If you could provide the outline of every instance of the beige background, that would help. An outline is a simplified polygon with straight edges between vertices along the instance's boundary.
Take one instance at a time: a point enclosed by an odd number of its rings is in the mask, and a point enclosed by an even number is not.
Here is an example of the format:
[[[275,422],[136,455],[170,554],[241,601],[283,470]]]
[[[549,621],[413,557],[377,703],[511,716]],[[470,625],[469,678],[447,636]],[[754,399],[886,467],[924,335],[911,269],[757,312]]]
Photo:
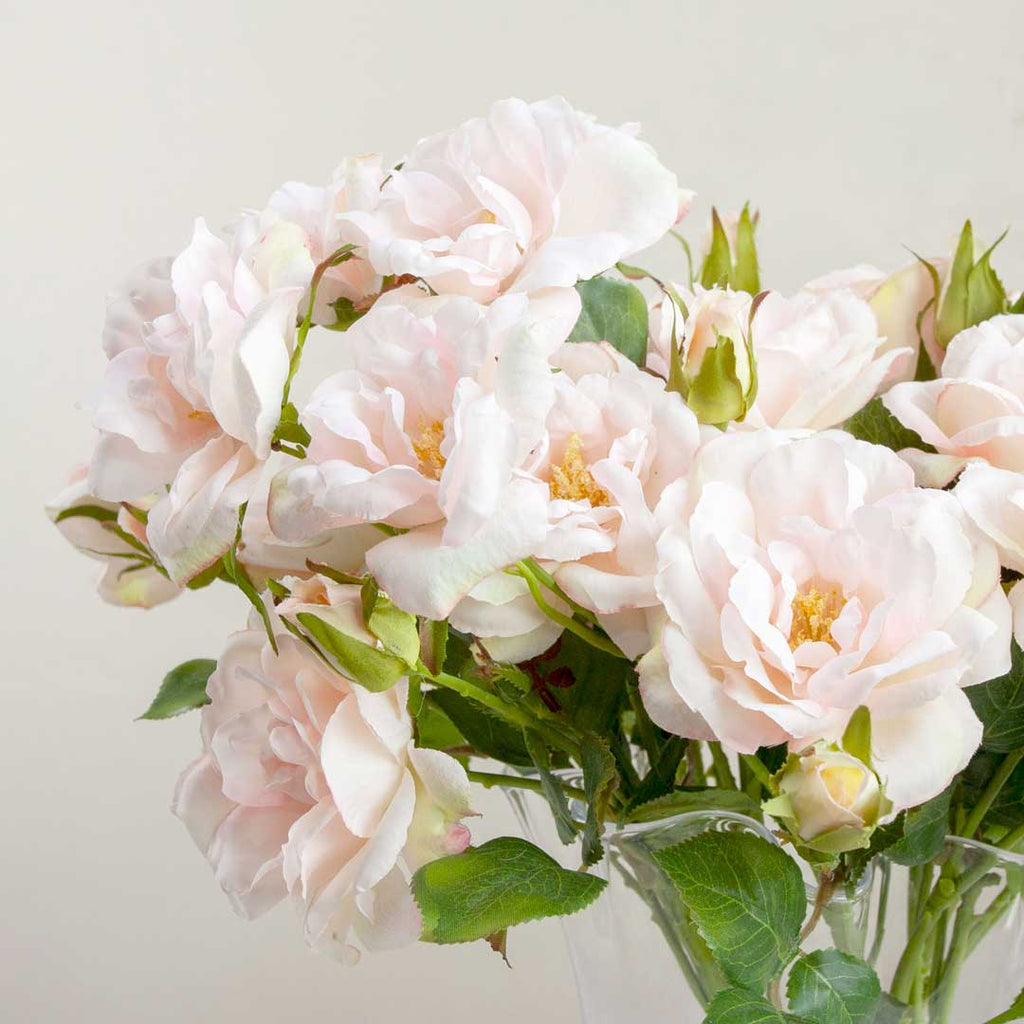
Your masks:
[[[1024,284],[1024,8],[1017,2],[738,3],[680,0],[496,3],[178,0],[173,3],[0,0],[0,307],[3,329],[3,694],[0,739],[0,1016],[9,1021],[137,1022],[418,1021],[575,1021],[576,1013],[568,962],[555,924],[525,927],[511,940],[512,972],[483,947],[414,949],[375,958],[348,972],[304,949],[296,919],[285,909],[251,926],[235,919],[167,803],[175,775],[197,748],[196,720],[134,724],[165,670],[185,657],[212,655],[245,615],[242,600],[217,588],[147,614],[108,608],[92,594],[93,567],[64,546],[42,517],[42,505],[91,446],[89,421],[72,404],[100,378],[103,292],[136,262],[183,247],[196,213],[219,225],[287,178],[323,181],[343,154],[379,149],[396,159],[418,136],[456,124],[510,93],[535,99],[559,91],[607,121],[643,120],[647,137],[703,200],[688,233],[699,238],[711,199],[730,209],[750,197],[763,209],[761,252],[769,283],[791,289],[811,275],[866,259],[892,268],[904,260],[903,243],[928,253],[944,247],[967,214],[988,238],[1018,221],[997,263],[1016,288]],[[482,798],[488,833],[512,827],[501,799]],[[668,248],[656,258],[661,267],[680,266]]]

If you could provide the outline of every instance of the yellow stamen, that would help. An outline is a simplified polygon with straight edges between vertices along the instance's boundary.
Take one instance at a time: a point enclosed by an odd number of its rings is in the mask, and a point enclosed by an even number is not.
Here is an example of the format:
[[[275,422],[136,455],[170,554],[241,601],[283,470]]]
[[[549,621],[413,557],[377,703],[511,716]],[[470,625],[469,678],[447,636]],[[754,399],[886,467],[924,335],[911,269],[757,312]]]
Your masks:
[[[476,223],[495,224],[497,221],[497,217],[491,210],[484,209],[478,217]]]
[[[189,420],[199,420],[211,424],[215,422],[213,414],[207,411],[194,409],[186,415]]]
[[[429,423],[421,420],[419,437],[412,441],[412,446],[418,460],[420,470],[424,476],[434,480],[439,480],[446,463],[445,457],[441,454],[440,446],[444,439],[444,424],[440,419]]]
[[[575,501],[588,500],[593,507],[609,505],[609,497],[606,491],[597,484],[582,457],[582,440],[578,434],[572,434],[560,465],[552,466],[549,487],[551,498]]]
[[[792,602],[792,622],[789,640],[790,649],[795,650],[804,642],[824,642],[837,647],[831,633],[831,626],[841,612],[845,602],[838,590],[834,588],[824,593],[813,587],[795,596]]]

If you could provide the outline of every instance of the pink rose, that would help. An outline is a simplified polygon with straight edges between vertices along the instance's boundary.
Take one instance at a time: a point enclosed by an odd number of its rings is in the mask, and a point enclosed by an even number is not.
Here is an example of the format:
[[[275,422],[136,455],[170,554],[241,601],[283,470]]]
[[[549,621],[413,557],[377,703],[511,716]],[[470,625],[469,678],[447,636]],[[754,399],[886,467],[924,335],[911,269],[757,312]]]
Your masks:
[[[149,608],[172,599],[180,593],[180,588],[156,568],[147,545],[146,528],[126,509],[114,503],[102,501],[90,493],[87,480],[88,466],[80,466],[73,474],[67,486],[46,508],[48,515],[68,541],[80,551],[102,563],[103,571],[98,584],[98,591],[102,599],[116,605]],[[77,515],[73,512],[84,507],[106,513],[100,520],[93,515]]]
[[[406,707],[407,684],[404,680],[386,692],[372,693],[334,673],[307,647],[281,628],[277,637],[280,653],[275,655],[260,624],[232,637],[207,685],[211,701],[202,711],[203,754],[180,777],[173,800],[173,812],[182,819],[238,913],[255,918],[288,895],[301,906],[307,941],[349,963],[359,959],[359,949],[389,948],[418,939],[420,920],[408,886],[408,874],[429,860],[465,849],[470,836],[459,820],[469,814],[468,781],[460,764],[443,752],[416,748]],[[283,615],[311,609],[365,642],[374,642],[363,630],[358,587],[341,587],[320,580],[296,584],[296,596],[280,606]]]
[[[955,336],[948,346],[938,380],[902,383],[891,389],[882,400],[891,413],[937,450],[938,456],[909,449],[902,453],[913,464],[921,482],[934,486],[944,486],[971,460],[1016,473],[1024,471],[1024,344],[1024,315],[1002,315],[972,327]]]
[[[873,761],[896,808],[915,805],[938,793],[967,762],[980,740],[981,726],[961,688],[1005,673],[1009,662],[1010,607],[1000,585],[996,549],[974,529],[951,494],[914,488],[911,470],[894,453],[835,431],[805,438],[773,431],[725,433],[703,446],[686,481],[669,488],[662,502],[676,501],[675,514],[659,540],[657,590],[667,613],[654,650],[641,661],[642,693],[653,720],[675,734],[719,739],[742,752],[786,741],[797,751],[819,739],[838,741],[857,706],[871,709]]]
[[[892,348],[880,332],[872,307],[852,292],[842,288],[821,293],[803,291],[788,299],[772,291],[763,299],[755,314],[752,326],[752,341],[757,366],[758,388],[755,403],[744,421],[746,425],[820,430],[839,425],[869,402],[886,382],[913,366],[914,350],[909,347]]]
[[[422,278],[437,292],[462,294],[487,303],[507,289],[533,292],[552,286],[569,286],[600,273],[660,239],[688,205],[688,198],[681,199],[675,178],[630,128],[609,128],[572,109],[564,99],[554,98],[531,104],[515,99],[495,103],[485,117],[470,120],[458,128],[421,140],[385,183],[376,210],[350,212],[341,217],[348,239],[365,247],[370,262],[380,274]]]

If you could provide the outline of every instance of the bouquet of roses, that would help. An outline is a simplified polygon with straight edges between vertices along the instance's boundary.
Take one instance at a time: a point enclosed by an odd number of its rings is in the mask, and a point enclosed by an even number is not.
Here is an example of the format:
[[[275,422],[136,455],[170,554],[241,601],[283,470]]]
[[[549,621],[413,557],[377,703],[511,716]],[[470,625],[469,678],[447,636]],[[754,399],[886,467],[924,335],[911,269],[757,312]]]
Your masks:
[[[49,510],[67,539],[102,564],[101,597],[146,609],[209,584],[236,586],[251,610],[217,660],[191,659],[169,672],[144,718],[161,719],[201,706],[202,753],[180,776],[172,803],[236,910],[253,918],[288,896],[300,906],[307,941],[345,961],[418,939],[443,943],[486,939],[504,954],[509,927],[546,916],[576,914],[603,896],[614,837],[629,826],[721,811],[761,831],[707,830],[652,852],[649,865],[673,883],[678,921],[704,967],[700,998],[710,1022],[948,1019],[958,971],[989,929],[1019,910],[1022,882],[946,843],[947,834],[1009,856],[1024,847],[1024,662],[1012,632],[1024,629],[1024,303],[1010,297],[966,225],[951,259],[916,259],[891,276],[864,266],[818,278],[790,297],[761,287],[753,213],[718,216],[696,264],[677,226],[693,199],[632,127],[610,128],[556,100],[495,103],[486,116],[417,143],[398,165],[368,156],[344,160],[327,186],[288,183],[221,237],[200,220],[182,253],[141,266],[109,300],[103,342],[109,365],[90,405],[99,439],[92,457]],[[911,867],[907,944],[885,994],[869,955],[835,926],[831,949],[801,950],[836,894],[856,887],[877,861]],[[471,845],[472,784],[509,787],[547,802],[563,844],[576,844],[578,871],[520,836]],[[628,261],[669,233],[681,243],[671,282]],[[299,403],[293,397],[307,343],[326,352],[333,370]]]

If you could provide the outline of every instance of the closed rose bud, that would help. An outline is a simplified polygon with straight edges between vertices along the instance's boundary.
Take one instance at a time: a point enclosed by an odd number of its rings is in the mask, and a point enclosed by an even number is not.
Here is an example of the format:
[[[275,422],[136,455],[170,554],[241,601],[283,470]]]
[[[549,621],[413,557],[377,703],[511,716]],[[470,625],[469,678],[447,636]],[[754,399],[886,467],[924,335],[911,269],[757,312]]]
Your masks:
[[[791,755],[778,778],[778,796],[765,804],[765,811],[784,821],[794,836],[808,848],[824,853],[833,854],[867,846],[872,832],[888,806],[875,773],[856,757],[830,746],[820,745],[805,755]]]

